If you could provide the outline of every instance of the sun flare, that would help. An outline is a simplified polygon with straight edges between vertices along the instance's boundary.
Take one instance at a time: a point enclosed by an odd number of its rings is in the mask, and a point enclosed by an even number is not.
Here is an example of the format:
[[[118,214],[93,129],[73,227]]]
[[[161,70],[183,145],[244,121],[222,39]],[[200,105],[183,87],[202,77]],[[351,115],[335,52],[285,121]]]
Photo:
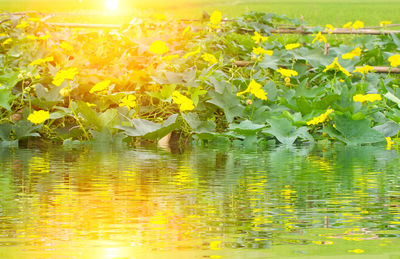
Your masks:
[[[106,0],[105,4],[107,9],[111,11],[113,11],[117,9],[118,7],[118,0]]]

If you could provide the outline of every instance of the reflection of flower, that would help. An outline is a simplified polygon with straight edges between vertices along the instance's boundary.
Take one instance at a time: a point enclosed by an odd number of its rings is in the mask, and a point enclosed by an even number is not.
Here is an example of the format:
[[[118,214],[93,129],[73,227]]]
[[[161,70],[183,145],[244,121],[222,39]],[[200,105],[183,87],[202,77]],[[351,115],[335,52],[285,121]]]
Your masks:
[[[35,111],[28,116],[27,120],[28,120],[34,124],[39,124],[50,118],[50,115],[48,111],[40,110],[39,111]]]
[[[353,72],[353,73],[358,72],[364,75],[374,70],[374,68],[373,67],[368,65],[365,65],[361,67],[356,67],[356,68]]]
[[[391,63],[389,64],[393,67],[396,67],[400,65],[400,55],[396,54],[397,55],[390,56],[388,59],[388,61]]]
[[[111,82],[110,80],[104,80],[96,84],[90,89],[89,93],[100,92],[105,90],[108,89],[109,86]]]
[[[335,110],[331,109],[328,109],[326,112],[316,117],[315,117],[311,120],[307,122],[307,125],[316,125],[320,123],[322,123],[327,120],[328,117],[330,113],[331,113]]]
[[[218,29],[220,27],[220,23],[222,19],[222,13],[219,11],[213,11],[213,12],[210,17],[210,21],[209,25],[211,28]]]
[[[179,105],[180,105],[180,109],[181,111],[192,110],[194,109],[193,101],[187,97],[183,95],[178,91],[174,91],[172,94],[172,98],[175,103]]]
[[[54,77],[52,83],[57,86],[60,86],[63,81],[66,80],[73,80],[78,71],[76,67],[74,67],[67,69],[58,71]]]
[[[262,100],[267,100],[267,93],[262,89],[260,84],[258,83],[253,79],[252,80],[248,86],[247,89],[241,92],[238,92],[237,95],[238,96],[242,95],[246,93],[250,93],[257,97],[258,98]]]
[[[206,53],[201,56],[205,62],[206,61],[209,65],[212,65],[216,63],[218,63],[218,61],[214,55],[212,54]]]
[[[327,43],[327,40],[325,36],[323,36],[321,32],[317,32],[319,33],[315,35],[314,33],[313,36],[315,36],[315,37],[312,42],[312,45],[315,41]]]
[[[345,75],[350,76],[352,75],[344,68],[340,65],[338,61],[338,57],[336,57],[333,62],[329,65],[327,65],[325,69],[322,71],[325,72],[328,70],[332,69],[336,70],[337,68],[338,70],[343,72]]]
[[[268,40],[268,37],[263,36],[256,31],[254,32],[254,36],[252,36],[252,39],[256,42],[254,43],[259,44],[260,42],[264,42],[264,41]]]
[[[356,48],[351,51],[347,53],[342,55],[342,59],[353,59],[355,56],[359,57],[360,56],[362,51],[360,47],[358,47]]]
[[[354,249],[352,250],[348,250],[348,252],[357,253],[364,253],[364,250],[362,249]]]
[[[300,43],[293,43],[285,45],[285,49],[288,50],[294,49],[300,47],[301,46]]]
[[[156,40],[150,45],[149,50],[151,53],[156,54],[163,54],[169,51],[169,49],[165,42],[164,41]]]
[[[373,102],[378,100],[382,100],[382,99],[380,94],[368,94],[364,95],[360,94],[356,94],[358,95],[353,96],[353,101],[358,102],[364,103],[365,102]]]
[[[391,147],[394,143],[394,141],[390,138],[392,137],[385,137],[386,141],[387,141],[387,145],[386,149],[389,150],[391,149]]]
[[[121,99],[121,103],[119,105],[120,107],[124,106],[128,107],[129,111],[132,107],[133,109],[136,105],[136,99],[137,99],[135,95],[127,95]]]

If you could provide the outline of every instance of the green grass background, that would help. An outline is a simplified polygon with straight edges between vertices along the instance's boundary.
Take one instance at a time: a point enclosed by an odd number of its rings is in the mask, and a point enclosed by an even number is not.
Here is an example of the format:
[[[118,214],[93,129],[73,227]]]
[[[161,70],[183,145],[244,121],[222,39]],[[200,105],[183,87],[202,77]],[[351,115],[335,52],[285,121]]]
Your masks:
[[[87,15],[88,19],[81,16],[67,17],[57,16],[61,21],[62,19],[79,22],[84,20],[89,21],[97,19],[97,22],[125,22],[135,16],[142,15],[146,15],[150,13],[164,13],[170,16],[178,18],[199,18],[204,10],[210,13],[214,10],[220,10],[225,17],[235,17],[249,11],[253,11],[272,12],[278,14],[285,14],[290,17],[297,18],[303,16],[309,25],[324,25],[329,22],[336,27],[340,27],[348,21],[361,20],[365,22],[367,26],[371,26],[378,25],[381,20],[389,20],[395,23],[400,23],[400,0],[340,0],[336,1],[322,0],[254,0],[250,1],[238,0],[151,0],[147,1],[139,0],[119,0],[120,9],[116,12],[110,12],[105,9],[105,0],[0,0],[0,9],[12,12],[31,10],[45,12],[72,12]],[[101,15],[103,19],[99,18]]]

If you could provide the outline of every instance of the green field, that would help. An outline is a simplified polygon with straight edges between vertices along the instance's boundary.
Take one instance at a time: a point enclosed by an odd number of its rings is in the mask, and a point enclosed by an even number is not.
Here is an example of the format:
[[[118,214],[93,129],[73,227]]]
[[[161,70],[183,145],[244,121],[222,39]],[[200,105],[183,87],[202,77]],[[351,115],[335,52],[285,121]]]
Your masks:
[[[119,0],[119,7],[117,11],[111,12],[106,10],[105,5],[105,0],[73,0],[69,1],[63,0],[56,1],[44,0],[0,0],[0,9],[8,11],[22,11],[31,10],[45,12],[72,12],[82,14],[93,14],[109,17],[102,20],[109,22],[125,22],[133,16],[144,15],[151,13],[163,13],[169,16],[180,18],[199,18],[204,10],[210,13],[214,10],[221,10],[224,16],[233,17],[240,15],[248,11],[255,11],[272,12],[278,14],[285,14],[290,17],[297,18],[303,17],[310,25],[324,25],[328,23],[332,24],[336,27],[340,27],[348,21],[361,20],[365,22],[367,26],[373,26],[378,24],[382,20],[389,20],[395,23],[400,23],[400,19],[398,15],[400,12],[400,1],[396,0],[341,0],[337,1],[321,0],[312,1],[310,0],[255,0],[251,1],[235,0],[221,0],[217,1],[205,0],[174,0],[170,1],[158,0],[149,1],[145,2],[137,0]],[[58,16],[59,20],[83,20],[90,21],[94,18],[84,18],[76,16],[66,18]]]

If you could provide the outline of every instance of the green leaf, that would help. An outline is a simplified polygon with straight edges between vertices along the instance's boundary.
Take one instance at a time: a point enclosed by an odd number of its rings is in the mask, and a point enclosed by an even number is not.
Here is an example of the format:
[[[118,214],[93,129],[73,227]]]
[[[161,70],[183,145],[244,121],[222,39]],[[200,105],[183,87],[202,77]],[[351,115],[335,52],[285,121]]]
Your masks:
[[[102,113],[98,117],[101,123],[101,128],[99,129],[106,128],[111,128],[118,124],[119,122],[119,117],[117,109],[113,108],[111,109],[109,109]]]
[[[3,88],[5,89],[0,89],[0,106],[8,110],[9,111],[11,111],[11,107],[9,103],[11,101],[16,98],[12,94],[10,89]]]
[[[255,134],[263,128],[267,127],[266,126],[262,124],[256,124],[248,120],[244,120],[239,124],[230,124],[229,126],[229,130],[231,130],[240,134],[245,135],[251,135]]]
[[[0,124],[0,140],[4,141],[8,141],[12,140],[11,137],[12,125],[8,123],[2,123],[4,124]]]
[[[265,55],[265,56],[261,62],[259,64],[260,67],[266,69],[266,68],[270,68],[274,70],[278,69],[279,59],[280,58],[273,55],[271,56]]]
[[[276,137],[281,144],[289,145],[293,144],[297,138],[301,138],[306,139],[313,141],[313,140],[312,136],[308,133],[308,131],[307,127],[303,127],[297,128],[296,127],[292,125],[291,121],[285,118],[279,118],[275,117],[267,120],[267,121],[271,126],[271,127],[262,131],[263,133],[267,133],[272,135]]]
[[[183,118],[188,124],[200,139],[211,139],[214,137],[215,133],[216,124],[212,121],[201,121],[199,118],[197,113],[188,113],[186,114],[182,113]]]
[[[89,124],[93,125],[94,127],[98,129],[102,129],[103,125],[103,121],[101,120],[96,112],[92,110],[92,108],[88,106],[86,102],[80,101],[78,101],[77,106],[77,112],[81,114],[86,120]]]
[[[244,108],[240,103],[240,102],[236,95],[234,95],[229,92],[225,90],[223,94],[221,94],[214,92],[209,92],[210,97],[211,95],[211,100],[210,100],[206,102],[211,103],[219,107],[224,111],[226,118],[228,122],[232,122],[235,116],[241,117],[240,116],[242,115]]]
[[[9,73],[0,76],[0,84],[6,88],[9,89],[11,89],[17,84],[19,80],[18,78],[19,72],[12,72],[14,73]]]
[[[337,130],[341,136],[339,139],[349,145],[357,145],[364,144],[381,142],[385,141],[384,135],[376,130],[371,128],[369,125],[370,124],[369,120],[365,119],[359,120],[354,120],[345,115],[335,116],[335,123]],[[326,133],[333,137],[339,138],[337,134],[333,134],[332,130],[326,131]]]
[[[385,97],[390,100],[396,103],[400,109],[400,99],[391,93],[390,92],[386,92],[388,93],[384,94]]]
[[[388,121],[384,123],[384,124],[373,127],[373,129],[381,133],[386,137],[391,137],[397,134],[398,134],[400,128],[399,124],[391,120]]]
[[[179,124],[177,120],[178,114],[174,114],[169,117],[162,125],[143,119],[133,119],[132,121],[133,127],[120,126],[116,126],[116,128],[123,130],[126,135],[131,136],[138,137],[142,137],[153,140],[156,139],[160,139],[169,133],[177,128]]]
[[[35,132],[37,131],[43,126],[41,125],[32,125],[29,121],[25,120],[21,120],[19,121],[13,125],[13,129],[15,134],[16,139],[20,140],[29,137],[40,137],[39,133]]]

